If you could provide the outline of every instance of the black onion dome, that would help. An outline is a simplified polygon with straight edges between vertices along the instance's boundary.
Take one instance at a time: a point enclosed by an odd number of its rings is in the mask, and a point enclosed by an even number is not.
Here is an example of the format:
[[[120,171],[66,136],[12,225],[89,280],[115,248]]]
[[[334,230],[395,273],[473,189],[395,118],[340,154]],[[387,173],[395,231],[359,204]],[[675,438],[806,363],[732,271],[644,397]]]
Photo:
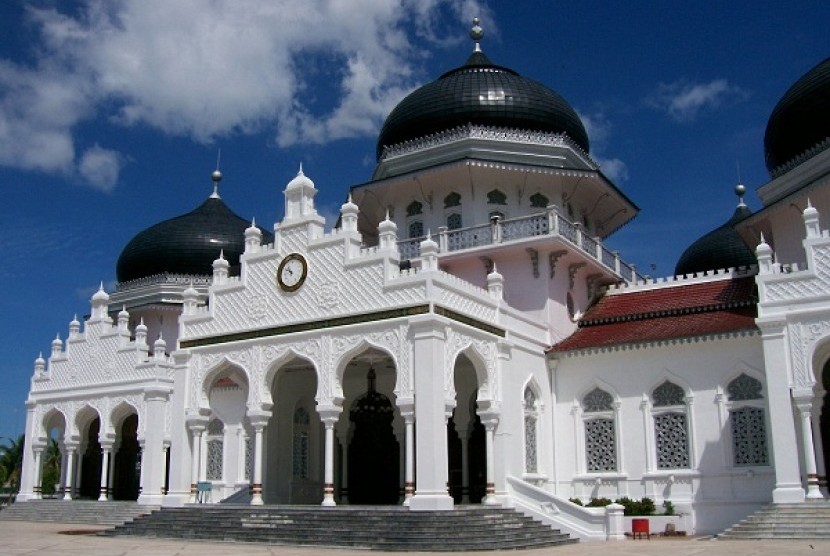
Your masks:
[[[773,110],[767,125],[764,141],[766,165],[771,175],[779,168],[816,147],[830,137],[830,58],[827,58],[804,75],[789,88]]]
[[[583,124],[575,111],[560,95],[539,82],[521,76],[512,70],[492,63],[481,51],[475,51],[464,65],[444,74],[440,78],[417,89],[402,100],[388,116],[381,130],[377,144],[376,156],[380,160],[384,148],[464,125],[471,124],[560,133],[564,132],[585,151],[589,151],[589,140]]]
[[[675,268],[675,275],[693,274],[708,271],[747,266],[757,264],[757,259],[754,253],[741,238],[734,227],[738,223],[752,214],[751,210],[743,204],[737,207],[732,217],[724,224],[701,237],[689,246],[682,254]]]
[[[239,265],[239,257],[244,251],[244,232],[251,224],[234,213],[217,197],[210,197],[196,209],[186,214],[159,223],[137,234],[124,248],[118,260],[116,271],[118,282],[122,283],[141,278],[163,274],[196,275],[212,275],[212,262],[219,257],[220,251],[224,251],[224,256],[232,268]],[[273,242],[273,234],[261,229],[264,243]]]

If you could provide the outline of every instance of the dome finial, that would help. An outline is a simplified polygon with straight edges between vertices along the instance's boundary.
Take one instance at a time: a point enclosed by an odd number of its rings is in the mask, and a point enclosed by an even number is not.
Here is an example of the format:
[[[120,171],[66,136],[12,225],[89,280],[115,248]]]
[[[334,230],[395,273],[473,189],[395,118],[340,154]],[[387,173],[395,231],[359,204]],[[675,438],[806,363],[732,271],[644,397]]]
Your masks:
[[[470,31],[470,36],[475,43],[474,52],[481,52],[480,42],[484,35],[484,32],[482,28],[479,24],[481,20],[477,17],[473,17],[473,26]]]
[[[746,187],[739,182],[735,187],[734,191],[739,200],[738,207],[742,207],[746,206],[744,199],[744,195],[746,191]]]
[[[221,149],[218,149],[216,169],[211,173],[211,179],[213,183],[213,193],[211,194],[211,198],[220,198],[218,191],[218,187],[223,177],[221,172],[219,168],[220,165]]]

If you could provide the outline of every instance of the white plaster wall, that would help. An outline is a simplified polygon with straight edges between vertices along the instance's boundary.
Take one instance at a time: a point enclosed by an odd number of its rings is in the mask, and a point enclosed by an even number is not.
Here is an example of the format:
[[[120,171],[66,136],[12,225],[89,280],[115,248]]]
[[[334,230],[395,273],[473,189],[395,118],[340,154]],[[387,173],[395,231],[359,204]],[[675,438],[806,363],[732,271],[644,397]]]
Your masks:
[[[606,497],[615,499],[624,495],[636,499],[646,496],[654,499],[659,509],[664,499],[670,499],[679,511],[693,513],[693,524],[699,534],[717,532],[737,521],[762,504],[770,502],[774,467],[736,468],[731,464],[731,432],[717,401],[718,390],[743,371],[763,382],[763,358],[760,335],[753,336],[703,340],[659,346],[637,347],[562,358],[555,371],[554,386],[557,396],[554,437],[559,476],[555,490],[562,496],[579,498]],[[693,393],[692,470],[655,470],[654,455],[653,427],[641,409],[643,396],[667,379]],[[581,419],[574,416],[574,402],[598,385],[620,401],[621,435],[618,439],[618,473],[588,474],[577,463],[584,460],[580,440],[582,436]],[[768,453],[771,458],[771,439],[767,439]],[[603,478],[600,485],[595,481],[600,474]]]

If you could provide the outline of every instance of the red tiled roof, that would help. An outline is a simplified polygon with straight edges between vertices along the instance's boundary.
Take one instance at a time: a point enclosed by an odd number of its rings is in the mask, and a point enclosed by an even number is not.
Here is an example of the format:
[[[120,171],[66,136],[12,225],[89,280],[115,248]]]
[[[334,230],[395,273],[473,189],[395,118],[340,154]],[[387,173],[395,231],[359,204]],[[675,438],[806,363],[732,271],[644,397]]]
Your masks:
[[[605,295],[585,313],[578,323],[579,328],[570,337],[551,347],[548,351],[561,352],[588,348],[716,334],[755,329],[756,300],[754,277],[722,280]]]

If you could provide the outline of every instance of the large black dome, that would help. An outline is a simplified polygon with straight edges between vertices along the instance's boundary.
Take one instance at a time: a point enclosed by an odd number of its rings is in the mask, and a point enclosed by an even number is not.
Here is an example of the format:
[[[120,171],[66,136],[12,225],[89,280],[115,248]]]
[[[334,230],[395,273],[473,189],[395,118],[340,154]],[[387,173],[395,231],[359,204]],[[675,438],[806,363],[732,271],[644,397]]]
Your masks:
[[[438,79],[417,89],[402,100],[388,116],[381,130],[377,144],[376,154],[379,161],[384,148],[471,123],[481,125],[537,131],[565,133],[585,151],[589,151],[589,140],[583,124],[574,109],[557,93],[538,82],[521,76],[512,70],[492,63],[481,51],[475,51],[464,65],[444,74]]]
[[[747,266],[757,264],[757,259],[754,253],[741,238],[733,226],[752,214],[749,208],[742,204],[737,207],[731,218],[724,224],[701,237],[689,246],[680,257],[675,269],[675,275],[688,275],[709,271]]]
[[[212,275],[212,262],[218,258],[221,250],[232,267],[239,264],[239,257],[244,251],[244,231],[251,223],[234,214],[220,198],[212,196],[191,212],[159,223],[137,234],[124,248],[118,260],[116,271],[118,282],[122,283],[141,278],[163,274],[198,275]],[[263,243],[273,242],[273,235],[260,228],[263,233]]]
[[[766,166],[773,178],[776,169],[792,161],[830,138],[830,58],[827,58],[808,72],[789,88],[773,110],[768,122],[764,139]]]

